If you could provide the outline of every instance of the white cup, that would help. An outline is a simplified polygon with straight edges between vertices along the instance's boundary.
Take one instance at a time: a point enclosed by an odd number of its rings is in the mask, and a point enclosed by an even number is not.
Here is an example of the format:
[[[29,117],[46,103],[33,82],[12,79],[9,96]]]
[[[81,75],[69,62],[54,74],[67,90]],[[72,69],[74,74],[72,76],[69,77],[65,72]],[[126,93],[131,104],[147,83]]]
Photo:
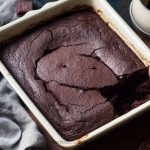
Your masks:
[[[142,0],[132,0],[130,7],[130,14],[132,21],[136,28],[146,35],[150,37],[150,9],[147,8],[142,2]]]

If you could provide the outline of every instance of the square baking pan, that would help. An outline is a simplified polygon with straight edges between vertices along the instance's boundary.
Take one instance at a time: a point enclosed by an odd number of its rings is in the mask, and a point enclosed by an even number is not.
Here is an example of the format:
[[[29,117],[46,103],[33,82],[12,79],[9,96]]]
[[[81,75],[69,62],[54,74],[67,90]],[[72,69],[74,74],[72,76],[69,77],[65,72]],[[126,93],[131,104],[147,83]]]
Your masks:
[[[0,44],[6,43],[6,42],[37,25],[47,21],[54,17],[66,12],[70,11],[74,8],[78,9],[81,6],[88,6],[92,7],[103,20],[120,36],[131,49],[142,61],[148,68],[150,64],[150,50],[134,32],[122,19],[109,4],[106,0],[61,0],[56,2],[48,3],[41,9],[29,12],[23,17],[4,26],[0,28]],[[4,64],[0,61],[0,70],[1,72],[9,82],[18,94],[27,107],[28,107],[38,121],[54,140],[62,147],[68,149],[76,147],[88,141],[90,141],[97,137],[102,135],[135,117],[140,114],[150,109],[150,101],[147,102],[135,109],[123,115],[108,123],[103,126],[98,128],[79,139],[72,141],[68,141],[64,140],[50,123],[43,115],[24,91],[11,74],[7,69]]]

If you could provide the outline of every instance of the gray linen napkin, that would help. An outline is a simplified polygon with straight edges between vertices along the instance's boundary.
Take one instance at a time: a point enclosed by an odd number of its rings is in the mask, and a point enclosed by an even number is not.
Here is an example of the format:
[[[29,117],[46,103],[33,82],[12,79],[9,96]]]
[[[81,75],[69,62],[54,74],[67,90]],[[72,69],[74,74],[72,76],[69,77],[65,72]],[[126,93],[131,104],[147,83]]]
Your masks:
[[[11,21],[12,21],[18,18],[16,14],[16,6],[15,8],[16,4],[16,0],[0,0],[0,26],[4,25],[10,22]]]
[[[12,21],[17,19],[18,18],[19,18],[16,13],[16,1],[18,0],[0,0],[0,26],[4,25]],[[38,3],[38,0],[33,0],[33,3],[34,9],[38,9],[38,8],[42,7],[42,5],[39,1]]]
[[[45,150],[46,148],[46,144],[45,140],[43,136],[38,130],[36,125],[20,103],[19,99],[16,94],[12,89],[12,88],[4,78],[0,82],[0,150],[34,150]]]

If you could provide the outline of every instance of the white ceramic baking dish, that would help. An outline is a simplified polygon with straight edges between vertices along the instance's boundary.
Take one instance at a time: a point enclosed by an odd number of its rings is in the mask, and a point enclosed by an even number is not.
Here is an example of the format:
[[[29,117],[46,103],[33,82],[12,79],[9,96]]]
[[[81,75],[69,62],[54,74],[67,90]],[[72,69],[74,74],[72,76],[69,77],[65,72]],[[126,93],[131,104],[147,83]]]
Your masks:
[[[85,5],[92,6],[97,13],[105,20],[112,29],[116,31],[127,44],[144,63],[147,67],[150,65],[150,50],[132,30],[121,18],[108,3],[106,0],[59,0],[61,1],[46,4],[42,9],[34,11],[28,12],[25,16],[2,27],[0,27],[0,44],[15,36],[20,34],[25,31],[37,24],[38,24],[64,12],[68,11],[75,7]],[[133,110],[118,118],[101,127],[86,135],[81,138],[74,141],[67,141],[63,139],[48,121],[33,103],[16,81],[6,68],[4,64],[0,60],[0,70],[16,91],[22,100],[31,111],[36,118],[46,130],[53,139],[61,146],[68,149],[78,146],[84,143],[93,139],[98,136],[100,136],[114,128],[124,123],[145,111],[150,109],[150,101]]]

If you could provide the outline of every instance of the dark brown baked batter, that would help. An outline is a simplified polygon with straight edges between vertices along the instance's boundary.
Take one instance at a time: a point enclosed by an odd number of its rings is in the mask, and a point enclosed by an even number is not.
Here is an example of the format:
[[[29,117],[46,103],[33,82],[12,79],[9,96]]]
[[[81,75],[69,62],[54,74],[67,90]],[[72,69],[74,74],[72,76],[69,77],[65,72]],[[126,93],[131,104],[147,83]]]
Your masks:
[[[110,29],[106,23],[92,10],[82,10],[75,12],[69,13],[57,18],[54,20],[23,35],[13,42],[1,49],[0,57],[10,71],[36,105],[49,121],[66,140],[74,140],[113,120],[118,114],[120,112],[113,103],[115,100],[116,104],[120,100],[120,96],[124,91],[124,96],[131,89],[139,83],[148,79],[148,70],[135,54],[131,51],[115,32]],[[120,103],[117,107],[121,107],[120,105],[126,103]]]

